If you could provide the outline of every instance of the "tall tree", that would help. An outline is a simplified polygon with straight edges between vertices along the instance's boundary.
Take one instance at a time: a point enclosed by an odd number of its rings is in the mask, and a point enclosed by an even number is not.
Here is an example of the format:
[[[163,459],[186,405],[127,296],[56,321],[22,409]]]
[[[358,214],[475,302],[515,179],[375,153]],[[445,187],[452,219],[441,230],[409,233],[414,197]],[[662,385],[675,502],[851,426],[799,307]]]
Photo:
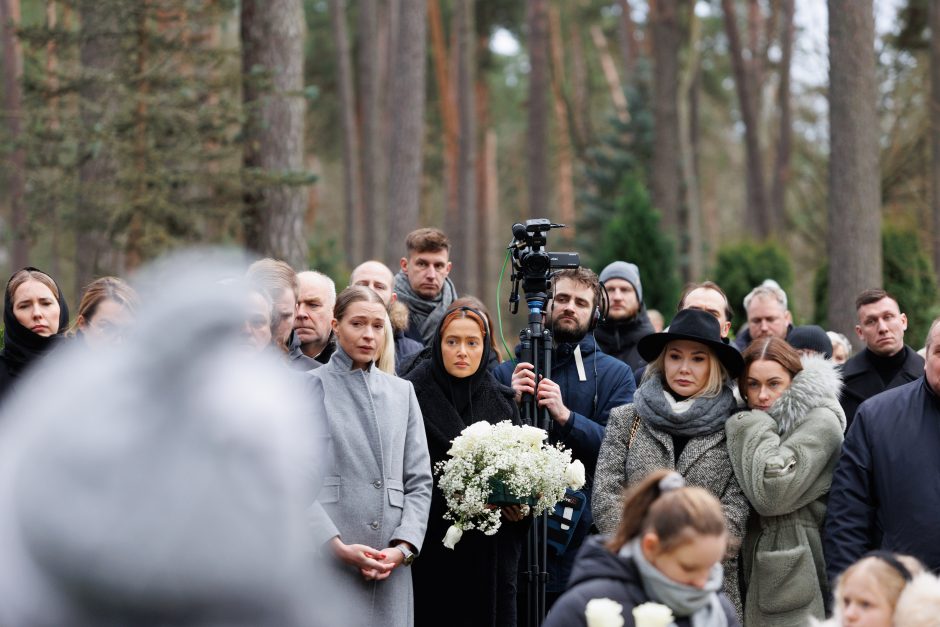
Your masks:
[[[937,2],[929,2],[929,22],[931,34],[929,41],[930,59],[930,83],[929,114],[931,157],[931,206],[933,233],[933,261],[934,267],[940,274],[940,7]]]
[[[246,194],[246,244],[253,250],[283,259],[297,269],[306,265],[307,248],[303,227],[306,204],[306,189],[301,185],[291,184],[290,176],[304,171],[304,135],[306,102],[303,95],[303,51],[305,22],[301,0],[243,0],[241,14],[243,100],[246,111],[244,165],[249,172],[256,171],[275,180],[262,181]]]
[[[771,214],[774,218],[774,225],[778,226],[785,223],[786,209],[786,192],[790,176],[790,164],[792,140],[792,110],[790,100],[790,81],[793,41],[794,37],[794,0],[782,0],[781,7],[782,18],[780,40],[781,58],[778,90],[779,132],[773,182],[771,193]]]
[[[455,240],[459,249],[471,254],[476,251],[479,227],[476,168],[477,164],[477,140],[475,75],[476,59],[475,0],[458,0],[456,4],[457,16],[457,48],[458,58],[457,81],[457,96],[460,127],[458,157],[459,164],[457,181],[459,222]],[[479,275],[476,264],[466,263],[458,264],[456,279],[463,290],[473,294],[479,294]],[[472,258],[468,254],[464,260]]]
[[[548,183],[548,142],[549,130],[548,91],[549,87],[548,46],[548,23],[547,0],[527,0],[527,15],[529,64],[528,109],[528,123],[526,139],[528,205],[530,217],[546,216],[548,209],[548,194],[550,187]]]
[[[832,328],[852,338],[855,321],[854,299],[862,289],[881,285],[882,271],[879,142],[873,8],[871,0],[828,0],[830,67],[829,103],[830,107],[829,214],[828,249],[830,254],[828,320]]]
[[[13,269],[27,265],[29,253],[29,237],[27,231],[27,215],[25,201],[25,181],[26,151],[20,144],[23,131],[23,92],[22,88],[23,56],[16,29],[20,22],[20,0],[0,0],[0,38],[2,38],[3,60],[3,84],[4,92],[3,103],[6,129],[11,151],[7,164],[8,182],[7,194],[11,207],[10,224],[12,235],[12,251],[11,260]]]
[[[677,236],[679,227],[679,174],[680,154],[678,102],[680,31],[678,19],[678,0],[656,0],[651,6],[650,22],[652,33],[652,52],[654,73],[653,82],[653,105],[656,140],[654,144],[652,177],[652,203],[662,214],[662,224],[669,234]]]
[[[362,177],[362,196],[364,220],[363,229],[363,256],[369,258],[377,257],[381,252],[377,249],[373,224],[378,213],[379,195],[381,172],[378,161],[382,158],[380,151],[382,144],[380,133],[379,114],[380,95],[379,90],[380,75],[379,68],[379,48],[377,38],[378,31],[376,15],[378,8],[378,0],[363,0],[359,5],[358,30],[358,75],[359,91],[358,95],[360,130],[360,165]]]
[[[686,252],[687,266],[685,273],[688,280],[697,280],[703,276],[704,271],[702,222],[695,148],[693,140],[693,116],[697,114],[692,105],[696,79],[700,71],[700,49],[702,26],[693,3],[688,6],[688,53],[686,62],[680,71],[678,104],[679,136],[684,207],[683,231],[686,238]]]
[[[343,178],[345,218],[345,253],[347,266],[352,267],[362,259],[362,237],[365,223],[363,214],[359,149],[358,127],[356,123],[356,103],[353,72],[349,44],[345,0],[330,0],[331,23],[335,40],[337,59],[337,77],[339,90],[341,122],[343,141]]]
[[[760,56],[756,44],[758,30],[755,15],[759,9],[755,0],[750,0],[749,23],[750,44],[746,59],[737,19],[735,0],[722,0],[725,27],[728,39],[729,49],[745,135],[746,169],[746,222],[754,235],[763,240],[771,234],[773,223],[764,177],[763,160],[759,136],[759,94],[760,85],[758,64]]]
[[[401,7],[394,66],[397,70],[390,75],[391,93],[392,142],[389,163],[394,165],[389,174],[389,235],[386,240],[385,259],[393,263],[400,255],[406,235],[418,226],[422,184],[423,164],[426,57],[426,8],[421,2],[404,2]]]

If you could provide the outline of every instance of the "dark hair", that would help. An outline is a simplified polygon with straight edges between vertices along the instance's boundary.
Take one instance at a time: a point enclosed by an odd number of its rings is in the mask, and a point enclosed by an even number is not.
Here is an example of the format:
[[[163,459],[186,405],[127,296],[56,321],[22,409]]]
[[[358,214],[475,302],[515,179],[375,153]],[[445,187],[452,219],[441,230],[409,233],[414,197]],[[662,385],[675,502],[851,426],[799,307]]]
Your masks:
[[[385,309],[385,303],[378,294],[368,287],[355,285],[347,287],[337,296],[333,311],[333,315],[336,320],[341,320],[350,306],[355,303],[362,302],[376,303],[381,305]]]
[[[437,252],[443,250],[449,251],[450,247],[449,238],[439,229],[431,227],[426,227],[417,229],[408,234],[406,238],[406,247],[409,254],[414,253]]]
[[[447,311],[449,313],[455,309],[462,307],[468,307],[476,310],[483,314],[489,331],[488,340],[492,351],[495,355],[498,362],[502,362],[502,357],[497,346],[492,317],[489,311],[482,301],[476,297],[471,295],[465,295],[452,302]]]
[[[862,306],[863,306],[875,303],[885,298],[888,298],[894,301],[900,309],[900,304],[897,298],[885,290],[880,288],[871,288],[865,290],[858,295],[855,302],[857,312]]]
[[[697,289],[709,289],[718,292],[723,298],[725,305],[725,311],[726,321],[732,321],[734,314],[733,309],[726,294],[718,284],[710,280],[698,283],[688,283],[681,294],[677,307],[677,312],[685,309],[685,299],[691,292]]]
[[[689,531],[707,536],[718,536],[728,533],[727,524],[720,501],[709,491],[700,487],[681,487],[663,491],[660,486],[661,481],[675,471],[660,469],[652,472],[626,492],[623,502],[620,526],[607,544],[607,548],[616,552],[633,539],[648,531],[654,532],[658,537],[664,551],[668,551],[689,540]]]
[[[582,267],[560,270],[556,272],[554,280],[555,284],[562,279],[569,279],[585,287],[590,287],[594,295],[592,307],[597,307],[601,301],[600,289],[601,289],[598,275],[588,268]]]
[[[755,362],[764,360],[776,362],[790,374],[791,378],[804,369],[798,352],[784,340],[774,336],[770,336],[753,341],[743,352],[744,366],[738,378],[738,385],[742,395],[745,395],[749,366]]]

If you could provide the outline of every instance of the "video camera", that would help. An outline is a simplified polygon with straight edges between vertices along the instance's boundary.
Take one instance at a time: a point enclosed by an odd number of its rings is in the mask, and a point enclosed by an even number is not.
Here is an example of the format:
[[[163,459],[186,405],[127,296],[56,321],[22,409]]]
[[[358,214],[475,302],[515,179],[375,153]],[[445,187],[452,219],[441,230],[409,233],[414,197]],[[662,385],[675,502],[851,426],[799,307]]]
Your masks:
[[[554,271],[562,269],[572,269],[580,266],[579,254],[570,252],[548,252],[543,249],[547,246],[547,232],[554,228],[563,228],[565,224],[556,224],[547,219],[529,219],[525,224],[517,223],[512,226],[513,241],[510,246],[512,254],[513,272],[512,276],[513,288],[510,298],[511,313],[515,314],[518,310],[520,280],[530,308],[543,309],[549,295],[550,281]]]

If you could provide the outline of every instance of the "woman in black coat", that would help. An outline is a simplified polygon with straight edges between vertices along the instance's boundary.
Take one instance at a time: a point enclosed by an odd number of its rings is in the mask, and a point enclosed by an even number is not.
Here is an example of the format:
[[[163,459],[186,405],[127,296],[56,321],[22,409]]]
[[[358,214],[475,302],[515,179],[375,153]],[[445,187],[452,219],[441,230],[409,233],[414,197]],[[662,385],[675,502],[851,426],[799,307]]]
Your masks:
[[[4,291],[3,334],[3,348],[0,352],[0,406],[11,390],[16,380],[36,361],[55,344],[61,334],[67,330],[69,316],[67,305],[60,289],[50,276],[33,267],[26,267],[14,273],[8,282]]]
[[[453,550],[442,544],[450,521],[445,520],[446,502],[436,476],[423,552],[413,565],[416,627],[446,624],[470,627],[513,627],[516,623],[516,585],[517,567],[528,524],[518,509],[504,508],[502,527],[494,536],[487,536],[476,530],[466,532]],[[470,424],[484,420],[494,424],[506,420],[520,425],[518,408],[513,400],[513,390],[498,383],[486,368],[491,349],[488,324],[481,311],[455,303],[443,319],[433,340],[430,358],[422,361],[404,377],[412,382],[423,416],[432,465],[445,460],[452,441]]]

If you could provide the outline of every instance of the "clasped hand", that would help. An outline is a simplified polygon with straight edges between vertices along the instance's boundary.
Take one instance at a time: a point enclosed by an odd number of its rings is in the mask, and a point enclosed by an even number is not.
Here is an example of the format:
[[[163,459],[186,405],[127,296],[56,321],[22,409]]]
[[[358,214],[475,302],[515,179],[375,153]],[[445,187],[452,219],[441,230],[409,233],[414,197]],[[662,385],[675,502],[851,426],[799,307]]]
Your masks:
[[[399,549],[389,547],[384,550],[378,550],[362,544],[344,544],[337,536],[331,540],[331,547],[337,558],[350,565],[358,568],[364,579],[369,580],[383,580],[389,577],[392,571],[404,561],[404,555]]]
[[[539,407],[546,407],[551,418],[560,425],[564,425],[570,417],[570,411],[564,404],[560,388],[553,380],[543,377],[539,383],[536,390],[534,367],[530,362],[519,362],[514,369],[511,380],[511,385],[515,393],[516,403],[521,402],[523,393],[536,395]]]

